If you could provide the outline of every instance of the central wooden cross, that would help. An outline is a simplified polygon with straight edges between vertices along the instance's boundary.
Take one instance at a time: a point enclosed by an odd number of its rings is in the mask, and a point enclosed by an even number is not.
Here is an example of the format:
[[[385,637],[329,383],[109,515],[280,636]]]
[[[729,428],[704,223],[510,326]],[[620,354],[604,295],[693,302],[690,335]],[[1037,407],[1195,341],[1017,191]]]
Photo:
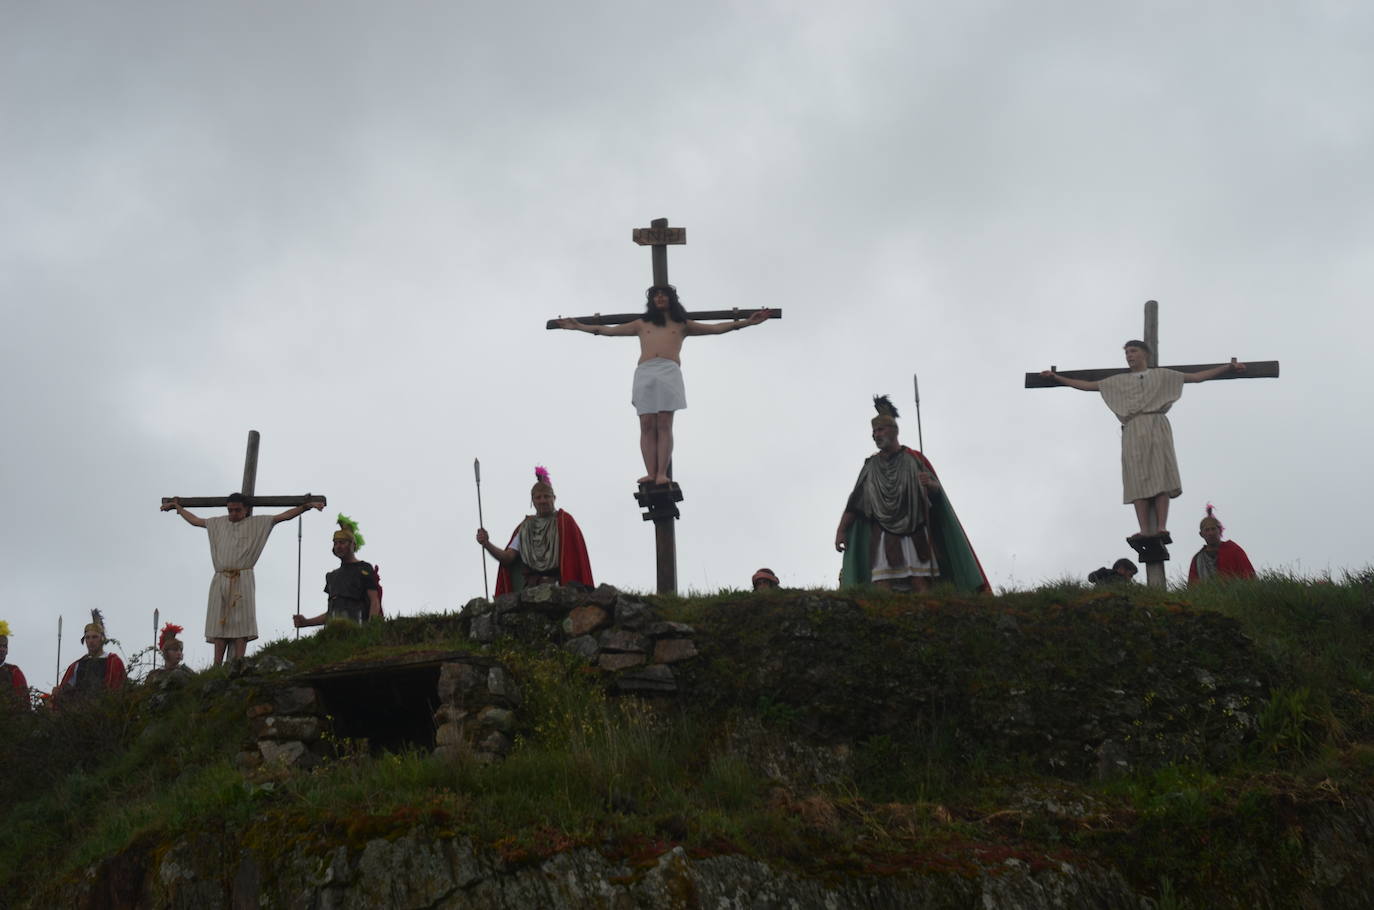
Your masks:
[[[666,471],[670,482],[662,485],[641,484],[633,496],[644,511],[643,520],[654,522],[656,545],[657,588],[659,593],[674,593],[676,589],[676,564],[675,521],[681,516],[677,504],[684,499],[681,486],[672,480],[672,465],[670,460]],[[651,247],[652,287],[668,287],[667,246],[686,244],[686,228],[669,227],[666,217],[652,220],[650,227],[633,229],[632,239],[637,245]],[[686,312],[687,320],[727,320],[738,321],[747,319],[762,310],[733,308],[729,310]],[[576,317],[576,322],[588,326],[622,325],[642,319],[644,312]],[[546,321],[546,330],[562,328],[561,318]],[[781,318],[781,309],[768,308],[770,318]]]

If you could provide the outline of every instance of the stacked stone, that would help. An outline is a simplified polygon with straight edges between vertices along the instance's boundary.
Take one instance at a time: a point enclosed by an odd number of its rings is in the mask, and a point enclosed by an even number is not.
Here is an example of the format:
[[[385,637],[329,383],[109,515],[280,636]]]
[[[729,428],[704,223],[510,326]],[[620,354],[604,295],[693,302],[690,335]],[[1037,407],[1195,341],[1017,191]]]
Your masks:
[[[255,740],[253,747],[239,754],[238,765],[248,771],[261,766],[296,767],[311,767],[322,759],[321,737],[324,731],[323,712],[315,689],[308,686],[287,686],[272,691],[266,699],[249,707],[247,713]]]
[[[504,594],[491,601],[477,597],[462,608],[470,639],[487,644],[504,635],[528,644],[546,644],[560,647],[611,675],[612,690],[623,694],[674,695],[679,687],[671,665],[697,656],[691,625],[658,620],[649,605],[604,584],[591,591],[551,585],[534,586],[517,593]]]
[[[511,734],[515,725],[515,713],[522,701],[521,693],[511,674],[499,663],[489,660],[450,661],[441,667],[438,688],[439,706],[435,713],[436,733],[436,756],[454,759],[468,754],[483,763],[502,759],[512,747]]]

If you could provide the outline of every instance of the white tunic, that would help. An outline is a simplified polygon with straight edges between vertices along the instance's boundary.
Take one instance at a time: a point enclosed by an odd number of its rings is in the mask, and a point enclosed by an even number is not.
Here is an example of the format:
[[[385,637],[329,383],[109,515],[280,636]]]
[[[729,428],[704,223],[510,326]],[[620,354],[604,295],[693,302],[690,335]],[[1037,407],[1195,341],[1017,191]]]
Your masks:
[[[253,569],[264,548],[273,526],[273,516],[250,516],[233,523],[225,516],[206,519],[213,567],[216,571],[209,588],[205,640],[237,638],[256,639],[258,635],[256,622],[255,593]]]
[[[1174,370],[1153,368],[1143,371],[1118,374],[1099,381],[1099,391],[1104,401],[1122,422],[1122,454],[1123,502],[1128,503],[1166,493],[1172,498],[1181,496],[1182,490],[1170,423],[1165,415],[1173,403],[1181,397],[1184,374]]]

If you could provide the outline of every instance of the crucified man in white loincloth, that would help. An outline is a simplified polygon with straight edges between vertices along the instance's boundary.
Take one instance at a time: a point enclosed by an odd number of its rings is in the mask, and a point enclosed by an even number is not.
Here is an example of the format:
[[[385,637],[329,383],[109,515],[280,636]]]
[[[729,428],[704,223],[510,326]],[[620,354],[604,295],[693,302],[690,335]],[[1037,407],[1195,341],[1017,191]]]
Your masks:
[[[640,426],[640,447],[646,472],[637,482],[641,484],[664,485],[670,483],[669,469],[673,446],[673,412],[687,407],[680,365],[680,354],[685,336],[720,334],[763,322],[773,314],[771,309],[756,310],[744,319],[715,323],[705,323],[689,320],[673,286],[652,286],[646,293],[646,311],[639,319],[618,325],[589,325],[572,318],[559,319],[555,323],[561,328],[608,336],[638,336],[641,349],[632,392],[632,402],[638,414]]]

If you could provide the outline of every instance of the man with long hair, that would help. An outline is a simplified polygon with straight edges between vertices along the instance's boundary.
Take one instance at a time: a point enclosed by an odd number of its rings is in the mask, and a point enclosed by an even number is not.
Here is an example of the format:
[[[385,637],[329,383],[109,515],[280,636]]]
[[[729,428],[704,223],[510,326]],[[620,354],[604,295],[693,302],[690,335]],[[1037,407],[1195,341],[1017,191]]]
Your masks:
[[[632,403],[636,409],[640,425],[640,447],[646,473],[637,482],[642,485],[664,485],[670,483],[669,470],[673,446],[673,419],[675,411],[686,408],[685,390],[680,365],[680,356],[684,338],[690,335],[715,335],[762,323],[772,315],[771,309],[758,310],[745,319],[713,323],[703,323],[689,320],[673,286],[651,286],[646,292],[646,311],[638,320],[614,326],[588,325],[572,318],[559,319],[557,323],[561,328],[608,336],[638,336],[641,349],[632,389]]]

